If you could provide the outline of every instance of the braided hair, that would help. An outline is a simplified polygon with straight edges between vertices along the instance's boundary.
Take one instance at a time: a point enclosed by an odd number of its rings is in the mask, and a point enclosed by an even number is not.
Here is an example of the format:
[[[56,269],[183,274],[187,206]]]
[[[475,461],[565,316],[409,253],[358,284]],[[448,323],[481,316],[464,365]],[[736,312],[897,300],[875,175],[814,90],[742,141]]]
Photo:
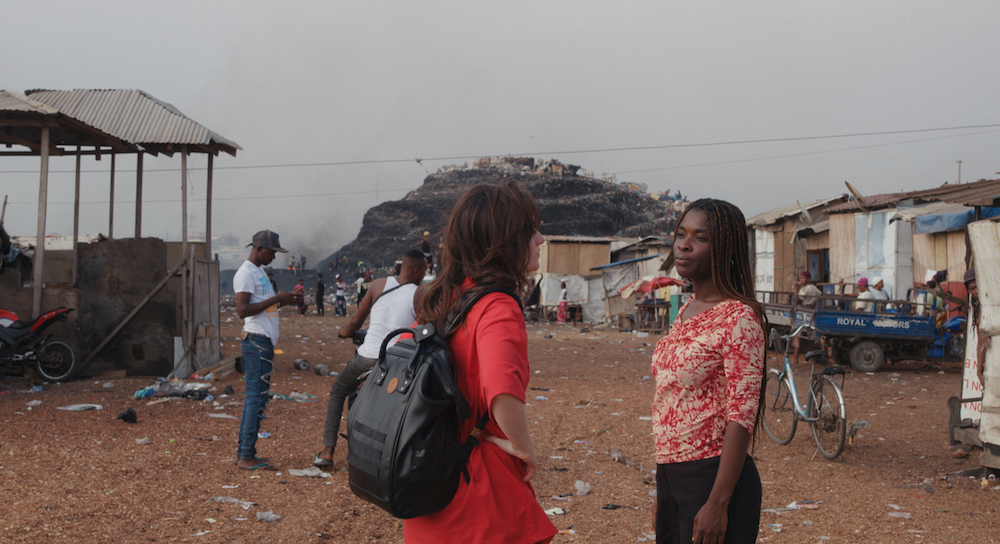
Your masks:
[[[746,223],[744,216],[738,207],[728,202],[714,199],[700,199],[688,205],[676,223],[680,225],[686,214],[692,210],[699,210],[705,213],[708,226],[712,281],[717,292],[727,299],[735,299],[751,307],[754,311],[763,331],[767,331],[768,326],[762,305],[756,300],[753,274]],[[762,375],[757,416],[757,422],[750,440],[754,448],[757,444],[758,432],[763,419],[766,402],[765,396],[764,377]]]
[[[713,199],[700,199],[691,203],[684,211],[676,223],[680,225],[687,213],[693,210],[703,211],[706,215],[709,233],[712,281],[717,293],[728,299],[735,299],[748,305],[753,309],[762,327],[766,330],[767,325],[762,306],[756,299],[751,259],[745,218],[739,208],[729,202]]]

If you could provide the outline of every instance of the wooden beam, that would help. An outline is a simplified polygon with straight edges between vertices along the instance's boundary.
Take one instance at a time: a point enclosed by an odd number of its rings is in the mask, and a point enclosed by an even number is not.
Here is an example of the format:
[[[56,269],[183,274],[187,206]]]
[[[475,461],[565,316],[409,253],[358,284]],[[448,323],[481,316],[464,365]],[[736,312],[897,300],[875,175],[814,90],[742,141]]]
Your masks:
[[[113,231],[114,225],[114,212],[115,190],[115,179],[116,157],[115,153],[112,149],[111,156],[110,179],[109,215],[109,222],[108,237],[110,241],[114,239]]]
[[[136,183],[135,221],[134,236],[136,239],[141,238],[142,197],[143,173],[143,163],[144,153],[140,152],[137,156]]]
[[[206,201],[206,237],[205,241],[206,247],[206,257],[211,260],[212,254],[212,207],[213,185],[213,178],[214,156],[208,153],[207,160],[207,178]]]
[[[79,152],[76,157],[75,166],[75,182],[74,205],[73,232],[73,252],[72,275],[72,285],[76,286],[78,275],[79,247],[79,225],[80,205],[81,183],[81,157]]]
[[[0,119],[0,126],[41,127],[55,128],[59,126],[58,122],[54,121],[46,120],[20,119]]]
[[[41,158],[37,224],[36,233],[36,248],[33,266],[33,318],[41,316],[42,298],[44,281],[43,280],[46,224],[49,162],[48,152],[49,148],[49,127],[43,127],[41,135]]]

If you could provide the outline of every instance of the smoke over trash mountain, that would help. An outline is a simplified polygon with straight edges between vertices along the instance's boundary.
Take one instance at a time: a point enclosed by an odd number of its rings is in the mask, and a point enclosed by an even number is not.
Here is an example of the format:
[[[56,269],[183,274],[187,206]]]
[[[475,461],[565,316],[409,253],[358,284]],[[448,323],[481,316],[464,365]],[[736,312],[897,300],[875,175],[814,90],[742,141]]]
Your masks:
[[[515,180],[524,185],[539,204],[543,223],[539,231],[545,235],[564,235],[637,237],[672,233],[686,200],[680,195],[646,193],[645,187],[615,181],[612,175],[598,180],[593,173],[575,165],[565,165],[553,160],[538,162],[531,158],[506,158],[476,159],[472,167],[466,165],[445,167],[427,176],[422,185],[401,199],[382,203],[368,210],[357,238],[317,264],[317,270],[353,273],[362,268],[385,270],[420,240],[424,232],[430,232],[435,252],[442,231],[458,198],[473,185]]]

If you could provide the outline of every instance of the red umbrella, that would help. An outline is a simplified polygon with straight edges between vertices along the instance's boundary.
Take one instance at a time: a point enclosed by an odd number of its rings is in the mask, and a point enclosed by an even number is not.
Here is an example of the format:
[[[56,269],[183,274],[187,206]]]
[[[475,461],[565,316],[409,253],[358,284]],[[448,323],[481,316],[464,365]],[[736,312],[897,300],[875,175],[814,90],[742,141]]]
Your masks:
[[[672,285],[680,286],[684,285],[682,281],[677,279],[661,276],[659,276],[651,280],[643,282],[638,288],[637,291],[645,293],[649,292],[653,290]]]

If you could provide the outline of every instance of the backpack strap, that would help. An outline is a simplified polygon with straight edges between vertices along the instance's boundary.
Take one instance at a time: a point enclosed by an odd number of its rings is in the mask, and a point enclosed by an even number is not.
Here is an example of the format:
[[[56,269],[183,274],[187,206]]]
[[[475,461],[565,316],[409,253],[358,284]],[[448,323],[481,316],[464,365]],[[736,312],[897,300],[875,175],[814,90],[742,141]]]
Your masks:
[[[500,292],[508,295],[516,302],[519,308],[523,310],[520,298],[516,294],[509,290],[497,287],[490,287],[477,292],[469,292],[462,296],[463,301],[469,300],[463,303],[457,314],[448,316],[448,322],[444,330],[440,335],[446,338],[455,332],[459,326],[463,323],[466,316],[473,306],[482,298],[489,294],[496,292]]]

